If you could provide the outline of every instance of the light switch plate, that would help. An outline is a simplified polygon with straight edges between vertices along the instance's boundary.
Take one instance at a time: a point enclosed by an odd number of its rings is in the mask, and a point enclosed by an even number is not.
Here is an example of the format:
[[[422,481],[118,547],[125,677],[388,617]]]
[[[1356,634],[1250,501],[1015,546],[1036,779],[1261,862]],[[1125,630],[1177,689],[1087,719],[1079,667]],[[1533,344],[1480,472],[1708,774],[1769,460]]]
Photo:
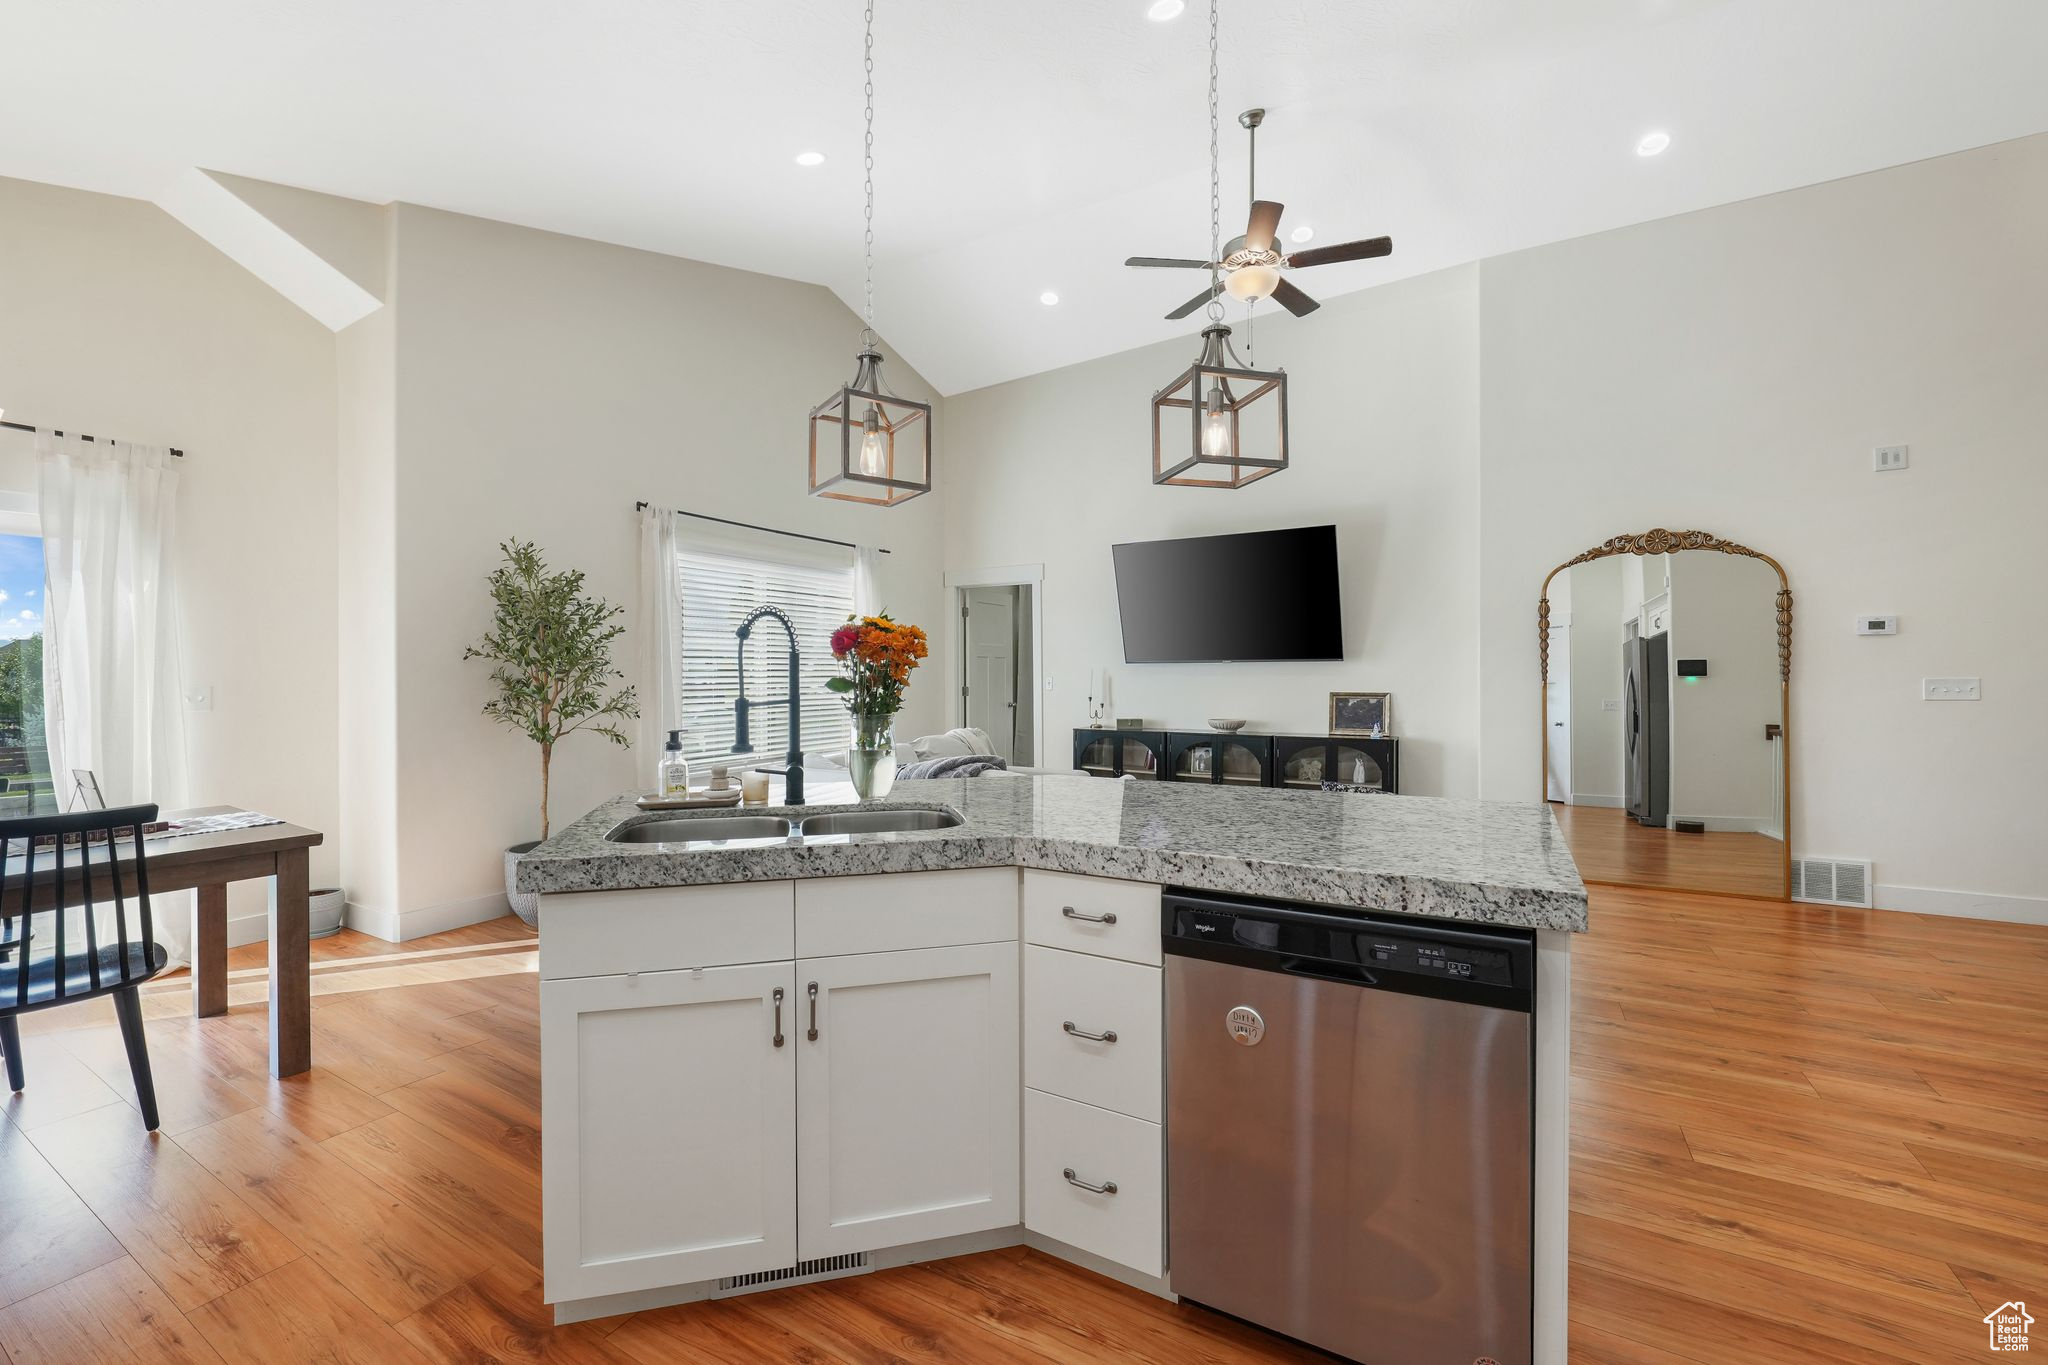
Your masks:
[[[1602,707],[1603,712],[1619,712],[1621,709],[1621,702],[1617,699],[1603,700]]]
[[[1908,467],[1909,448],[1904,445],[1878,447],[1874,449],[1873,467],[1876,472],[1888,472],[1902,470]]]
[[[1933,701],[1975,701],[1981,699],[1981,681],[1978,677],[1963,678],[1922,678],[1922,699]]]

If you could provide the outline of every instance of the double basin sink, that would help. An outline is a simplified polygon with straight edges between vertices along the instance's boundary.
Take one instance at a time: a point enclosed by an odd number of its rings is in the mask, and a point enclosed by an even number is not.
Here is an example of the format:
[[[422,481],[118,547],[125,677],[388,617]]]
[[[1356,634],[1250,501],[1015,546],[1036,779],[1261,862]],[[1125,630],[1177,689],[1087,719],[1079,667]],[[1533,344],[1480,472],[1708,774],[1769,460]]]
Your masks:
[[[795,818],[769,815],[734,815],[671,818],[618,826],[606,836],[609,841],[622,843],[721,846],[783,842],[869,834],[936,830],[960,826],[962,818],[949,810],[915,808],[834,810]]]

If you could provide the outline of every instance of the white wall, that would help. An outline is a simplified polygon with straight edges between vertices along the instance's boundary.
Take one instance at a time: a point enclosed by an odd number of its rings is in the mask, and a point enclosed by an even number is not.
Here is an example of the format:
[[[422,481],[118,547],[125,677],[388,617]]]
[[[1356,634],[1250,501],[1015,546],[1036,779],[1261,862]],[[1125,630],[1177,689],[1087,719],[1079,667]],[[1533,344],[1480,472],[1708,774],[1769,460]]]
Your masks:
[[[484,581],[509,536],[536,540],[554,567],[585,570],[588,590],[629,609],[615,658],[631,673],[638,556],[636,500],[643,499],[768,526],[884,546],[882,595],[895,617],[933,627],[943,614],[939,526],[950,466],[947,424],[937,427],[939,491],[890,510],[812,498],[806,489],[807,411],[851,375],[860,323],[824,288],[401,204],[396,212],[396,445],[395,634],[398,884],[407,935],[490,910],[502,892],[502,848],[538,835],[538,749],[481,716],[488,669],[460,657],[490,619]],[[552,812],[559,824],[652,777],[654,761],[583,734],[556,751]],[[940,669],[929,665],[911,683],[901,732],[914,735],[946,724]],[[892,360],[884,371],[898,392],[929,399],[933,394],[914,372]]]
[[[249,806],[325,832],[330,841],[311,855],[314,884],[331,884],[337,873],[336,517],[334,504],[336,347],[333,335],[152,205],[137,201],[0,178],[0,402],[10,419],[184,449],[176,531],[186,685],[211,685],[213,708],[187,714],[192,802]],[[0,468],[10,488],[34,491],[32,437],[0,431]],[[261,886],[237,886],[229,904],[237,938],[254,934],[268,905]]]
[[[1533,798],[1539,784],[1533,603],[1542,575],[1556,562],[1611,535],[1659,526],[1703,528],[1773,554],[1785,564],[1796,600],[1790,744],[1794,853],[1873,858],[1880,904],[2048,915],[2048,850],[2033,830],[2048,762],[2048,712],[2038,704],[2047,653],[2033,596],[2047,562],[2036,522],[2048,494],[2048,256],[2048,135],[1532,250],[1482,264],[1484,409],[1480,499],[1481,791],[1490,797]],[[1985,700],[1957,705],[1918,701],[1920,678],[1980,674]],[[1850,622],[1865,611],[1899,614],[1899,636],[1857,638]],[[1911,469],[1872,474],[1872,446],[1910,443]],[[1929,898],[1913,887],[1964,894]]]
[[[1468,796],[1477,794],[1474,627],[1478,429],[1477,271],[1463,267],[1336,300],[1306,320],[1262,316],[1256,326],[1260,366],[1285,365],[1293,388],[1291,468],[1238,491],[1161,487],[1150,483],[1150,394],[1193,360],[1199,347],[1195,322],[1186,341],[1155,346],[949,398],[945,409],[950,471],[945,567],[955,571],[1042,561],[1045,667],[1055,686],[1041,697],[1048,763],[1068,764],[1072,729],[1085,723],[1090,670],[1107,669],[1114,714],[1196,729],[1211,716],[1247,717],[1255,727],[1323,733],[1331,690],[1390,690],[1405,791]],[[1347,658],[1336,663],[1126,665],[1123,658],[1109,548],[1114,542],[1326,523],[1337,523]]]
[[[1779,721],[1780,685],[1775,603],[1780,580],[1762,560],[1693,551],[1670,556],[1671,772],[1669,807],[1672,820],[1701,820],[1711,830],[1762,831],[1772,828],[1778,745],[1765,739],[1765,726]],[[1687,657],[1707,660],[1708,675],[1694,679],[1676,675],[1677,662]]]
[[[1625,701],[1622,647],[1622,583],[1629,566],[1635,566],[1635,578],[1640,581],[1640,568],[1634,556],[1606,558],[1579,565],[1553,579],[1553,598],[1557,584],[1568,582],[1571,605],[1569,667],[1572,714],[1572,804],[1618,807],[1625,803],[1625,713],[1607,709],[1607,704]]]

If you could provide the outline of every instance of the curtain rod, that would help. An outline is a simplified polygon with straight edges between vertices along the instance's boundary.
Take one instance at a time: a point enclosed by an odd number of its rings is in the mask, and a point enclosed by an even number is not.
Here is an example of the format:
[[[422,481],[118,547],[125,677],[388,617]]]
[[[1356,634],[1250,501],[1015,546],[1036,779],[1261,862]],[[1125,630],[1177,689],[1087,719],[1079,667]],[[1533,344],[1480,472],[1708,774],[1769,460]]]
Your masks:
[[[0,428],[15,430],[34,434],[39,430],[36,426],[0,419]],[[175,458],[184,458],[184,452],[176,448],[170,448],[169,453]],[[88,442],[95,442],[95,436],[80,434],[79,439]],[[51,434],[60,437],[64,435],[63,431],[51,428]]]
[[[767,527],[719,517],[672,508],[675,514],[761,532],[849,548],[861,548],[854,543],[825,537]],[[651,505],[645,500],[635,502],[636,511],[645,509]],[[890,555],[890,549],[882,548],[877,552]]]

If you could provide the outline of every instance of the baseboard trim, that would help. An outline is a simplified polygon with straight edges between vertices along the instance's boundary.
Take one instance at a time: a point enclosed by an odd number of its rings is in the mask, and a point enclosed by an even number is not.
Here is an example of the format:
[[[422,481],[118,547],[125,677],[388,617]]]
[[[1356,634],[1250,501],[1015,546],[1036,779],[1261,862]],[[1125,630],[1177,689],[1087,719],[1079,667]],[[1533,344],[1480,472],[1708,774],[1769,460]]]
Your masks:
[[[405,910],[366,906],[352,902],[347,907],[345,923],[348,928],[389,942],[398,943],[502,917],[510,912],[503,892],[495,892],[479,897]]]
[[[227,925],[227,943],[230,948],[267,940],[269,923],[267,912],[228,919]]]
[[[1572,792],[1569,805],[1602,808],[1625,808],[1625,797],[1619,796],[1588,794]]]
[[[1879,909],[2003,922],[2048,926],[2048,897],[2011,896],[1927,888],[1876,884],[1874,888],[1874,904]]]

